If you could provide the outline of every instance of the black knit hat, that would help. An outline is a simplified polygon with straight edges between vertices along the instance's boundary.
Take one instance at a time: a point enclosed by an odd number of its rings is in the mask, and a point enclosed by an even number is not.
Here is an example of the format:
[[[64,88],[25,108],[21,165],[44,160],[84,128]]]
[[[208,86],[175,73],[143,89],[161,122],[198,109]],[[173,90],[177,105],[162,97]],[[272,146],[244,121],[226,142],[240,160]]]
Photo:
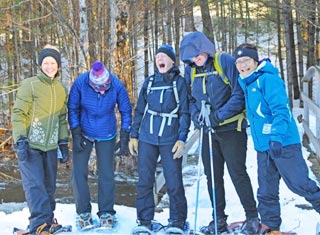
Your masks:
[[[160,46],[156,53],[157,54],[161,52],[167,54],[165,55],[169,55],[167,56],[172,59],[173,62],[177,61],[176,60],[176,55],[172,46],[170,45],[164,45]]]
[[[44,58],[49,56],[53,57],[56,61],[58,65],[59,69],[61,66],[61,57],[60,53],[56,50],[51,48],[44,48],[44,49],[40,51],[39,56],[39,60],[38,62],[41,67]]]
[[[235,50],[234,55],[235,59],[237,59],[241,57],[245,57],[246,56],[251,58],[258,62],[259,61],[258,57],[258,53],[256,49],[252,48],[244,47],[239,47]]]

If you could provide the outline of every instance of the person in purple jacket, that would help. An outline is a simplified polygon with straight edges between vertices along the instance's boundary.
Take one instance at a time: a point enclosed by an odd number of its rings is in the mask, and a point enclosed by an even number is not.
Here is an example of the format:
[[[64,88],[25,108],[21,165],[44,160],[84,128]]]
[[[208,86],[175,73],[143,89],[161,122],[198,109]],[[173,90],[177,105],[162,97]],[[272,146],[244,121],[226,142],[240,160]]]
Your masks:
[[[102,62],[97,61],[92,64],[91,70],[78,76],[71,88],[68,103],[68,118],[73,140],[73,156],[72,181],[73,191],[77,215],[78,213],[76,224],[79,229],[83,229],[92,226],[92,221],[90,197],[90,193],[88,185],[88,162],[94,145],[97,157],[98,179],[98,214],[101,227],[114,227],[116,223],[115,210],[114,211],[115,195],[114,164],[114,151],[117,134],[117,130],[116,107],[117,107],[121,115],[120,148],[121,154],[128,153],[128,147],[129,135],[132,119],[132,108],[128,94],[122,82],[113,74],[109,72]]]
[[[226,205],[224,183],[224,170],[226,165],[232,181],[245,212],[246,220],[242,227],[242,233],[247,234],[257,234],[260,228],[260,224],[252,187],[246,168],[247,135],[246,131],[247,123],[242,115],[245,107],[245,102],[242,90],[237,81],[238,73],[235,64],[235,59],[230,55],[223,53],[216,57],[216,52],[214,44],[201,32],[196,31],[185,36],[182,40],[180,46],[180,53],[181,59],[186,65],[184,77],[189,81],[191,89],[190,109],[191,117],[195,127],[199,129],[204,128],[205,132],[202,139],[202,159],[205,173],[207,177],[208,190],[213,208],[213,219],[209,225],[201,228],[201,232],[205,234],[215,234],[216,229],[219,234],[228,231],[227,222],[227,216],[225,212]],[[214,60],[219,60],[220,68],[223,70],[224,79],[214,64]],[[211,161],[210,152],[211,148],[213,151],[213,161]],[[213,167],[214,171],[214,177],[212,177],[211,168]],[[214,178],[214,188],[212,183]]]

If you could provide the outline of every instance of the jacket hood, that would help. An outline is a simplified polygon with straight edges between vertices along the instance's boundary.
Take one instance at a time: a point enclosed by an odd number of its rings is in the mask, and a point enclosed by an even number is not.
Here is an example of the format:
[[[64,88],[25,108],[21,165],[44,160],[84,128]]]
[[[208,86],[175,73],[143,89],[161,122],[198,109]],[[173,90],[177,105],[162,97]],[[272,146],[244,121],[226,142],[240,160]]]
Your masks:
[[[180,57],[183,62],[190,62],[191,59],[197,56],[202,53],[207,53],[209,56],[214,57],[215,51],[215,47],[213,43],[208,39],[206,35],[201,32],[196,31],[188,34],[184,37],[183,38],[180,44]]]

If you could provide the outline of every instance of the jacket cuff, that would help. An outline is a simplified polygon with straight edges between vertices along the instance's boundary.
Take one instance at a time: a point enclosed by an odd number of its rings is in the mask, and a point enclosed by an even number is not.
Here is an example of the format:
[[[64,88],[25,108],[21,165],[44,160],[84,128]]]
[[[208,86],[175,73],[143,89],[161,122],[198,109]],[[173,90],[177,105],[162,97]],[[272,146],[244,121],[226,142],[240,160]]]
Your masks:
[[[186,142],[187,138],[187,134],[183,133],[179,133],[178,140],[180,140],[184,142]]]

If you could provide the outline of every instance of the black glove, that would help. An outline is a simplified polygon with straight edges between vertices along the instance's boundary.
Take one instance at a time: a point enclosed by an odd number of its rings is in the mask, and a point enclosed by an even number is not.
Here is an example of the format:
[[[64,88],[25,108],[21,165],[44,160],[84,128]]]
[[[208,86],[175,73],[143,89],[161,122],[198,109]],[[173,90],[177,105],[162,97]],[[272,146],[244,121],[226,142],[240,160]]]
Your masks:
[[[217,117],[217,113],[215,112],[211,112],[209,117],[210,119],[212,129],[213,128],[215,128],[219,126],[219,123],[221,123],[221,120]]]
[[[270,141],[269,145],[270,155],[273,157],[277,157],[281,155],[282,149],[282,144],[280,142],[274,141]]]
[[[18,156],[18,158],[20,161],[24,161],[28,159],[29,154],[28,153],[29,148],[28,141],[27,137],[23,137],[21,138],[17,141],[16,146],[15,148]]]
[[[116,154],[119,155],[125,155],[129,153],[128,143],[129,141],[129,132],[122,130],[121,129],[120,136],[120,151]]]
[[[69,159],[69,155],[68,142],[66,141],[59,141],[59,147],[61,154],[62,155],[60,159],[60,163],[67,163]]]
[[[86,145],[86,142],[82,136],[81,129],[80,127],[77,127],[71,130],[73,141],[73,151],[78,152],[79,152],[83,151]]]

